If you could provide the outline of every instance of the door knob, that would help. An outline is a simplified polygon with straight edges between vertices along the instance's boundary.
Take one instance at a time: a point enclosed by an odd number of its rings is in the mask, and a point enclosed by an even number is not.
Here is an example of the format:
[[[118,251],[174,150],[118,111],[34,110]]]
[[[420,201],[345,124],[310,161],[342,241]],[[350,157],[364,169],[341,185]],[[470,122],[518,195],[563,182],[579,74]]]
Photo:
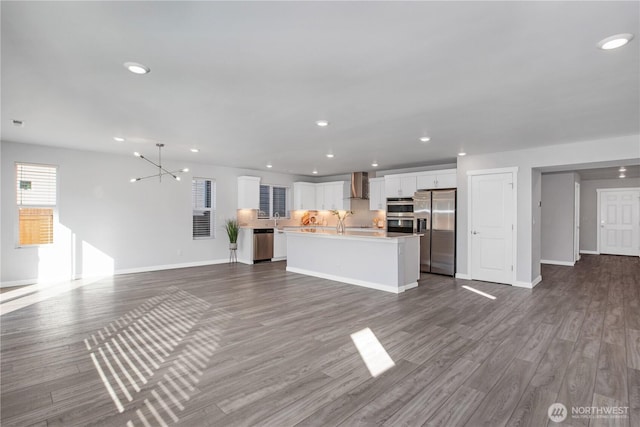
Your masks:
[[[478,234],[480,234],[476,231],[472,231],[471,233],[475,235]]]

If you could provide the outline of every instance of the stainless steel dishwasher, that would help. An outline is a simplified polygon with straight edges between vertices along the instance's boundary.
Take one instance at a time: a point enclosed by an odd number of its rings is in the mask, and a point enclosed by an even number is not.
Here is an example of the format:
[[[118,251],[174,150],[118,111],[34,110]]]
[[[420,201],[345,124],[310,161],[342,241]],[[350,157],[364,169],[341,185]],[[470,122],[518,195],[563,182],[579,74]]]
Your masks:
[[[274,230],[271,228],[266,228],[262,229],[253,229],[253,262],[270,261],[273,257],[273,250]]]

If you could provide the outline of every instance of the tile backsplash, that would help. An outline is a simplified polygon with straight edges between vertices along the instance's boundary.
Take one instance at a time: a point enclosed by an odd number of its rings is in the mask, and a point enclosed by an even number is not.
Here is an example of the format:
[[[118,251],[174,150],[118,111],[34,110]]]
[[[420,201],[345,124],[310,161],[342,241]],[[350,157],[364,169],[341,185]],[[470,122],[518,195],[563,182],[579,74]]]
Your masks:
[[[374,219],[385,219],[385,211],[373,211],[369,210],[369,201],[360,199],[351,199],[351,209],[354,213],[345,220],[346,227],[374,227]],[[240,226],[263,227],[274,226],[274,219],[257,219],[257,210],[242,209],[237,211],[237,218]],[[338,218],[329,211],[308,211],[311,215],[316,216],[316,225],[335,226]],[[277,221],[279,226],[301,226],[302,217],[307,211],[297,211],[291,211],[291,218],[281,218]]]

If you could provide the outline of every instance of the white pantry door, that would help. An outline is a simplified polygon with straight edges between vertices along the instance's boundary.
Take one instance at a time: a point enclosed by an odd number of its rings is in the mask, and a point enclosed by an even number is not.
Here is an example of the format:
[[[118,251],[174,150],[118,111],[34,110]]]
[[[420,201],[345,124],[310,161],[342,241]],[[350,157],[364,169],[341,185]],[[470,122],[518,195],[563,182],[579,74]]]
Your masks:
[[[640,206],[640,190],[633,189],[629,190],[615,189],[617,190],[599,190],[599,205],[600,209],[599,216],[600,221],[599,236],[599,253],[604,254],[638,256],[640,252],[640,221],[639,216]]]
[[[513,284],[514,252],[513,242],[514,204],[513,173],[497,173],[484,175],[475,175],[471,177],[471,220],[470,224],[471,252],[471,279],[476,280],[487,281],[508,284]]]

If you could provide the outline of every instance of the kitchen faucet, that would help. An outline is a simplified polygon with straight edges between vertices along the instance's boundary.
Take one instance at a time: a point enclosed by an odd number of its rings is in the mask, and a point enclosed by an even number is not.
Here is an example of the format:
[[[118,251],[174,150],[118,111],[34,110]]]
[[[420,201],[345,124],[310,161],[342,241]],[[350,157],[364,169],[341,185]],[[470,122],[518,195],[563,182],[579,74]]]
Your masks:
[[[278,220],[280,217],[280,216],[279,212],[275,212],[274,216],[275,228],[279,227],[278,226]]]

